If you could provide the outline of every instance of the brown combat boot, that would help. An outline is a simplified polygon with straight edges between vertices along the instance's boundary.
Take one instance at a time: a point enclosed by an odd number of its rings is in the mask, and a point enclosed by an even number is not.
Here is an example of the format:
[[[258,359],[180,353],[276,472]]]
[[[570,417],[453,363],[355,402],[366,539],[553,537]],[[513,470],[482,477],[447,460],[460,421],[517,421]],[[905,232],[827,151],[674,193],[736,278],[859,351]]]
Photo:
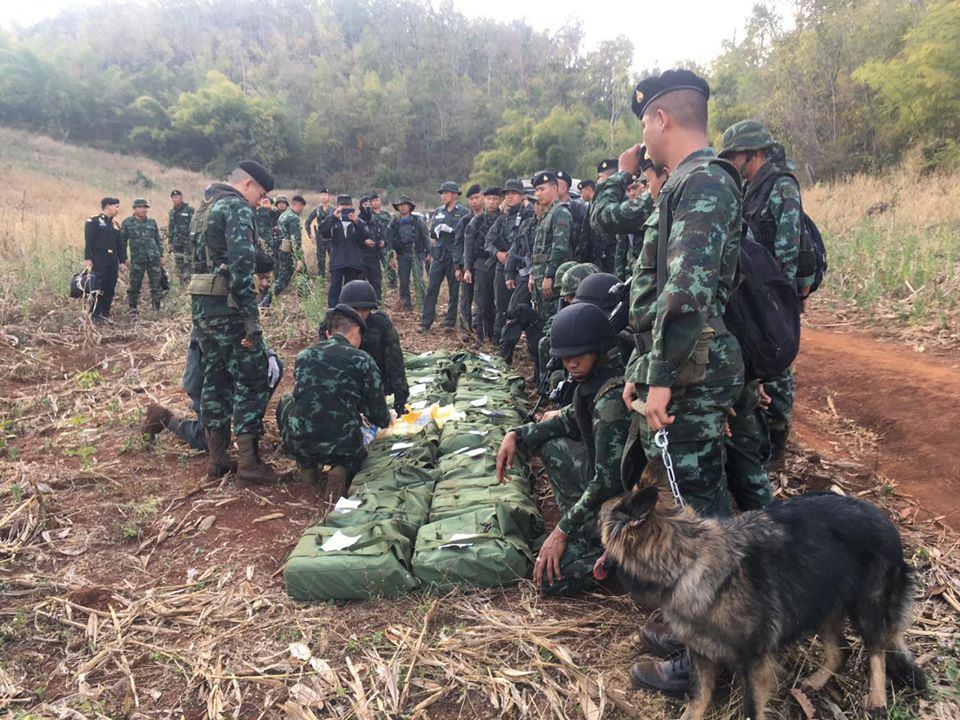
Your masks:
[[[771,429],[769,433],[771,446],[771,455],[767,463],[766,468],[768,472],[779,472],[784,470],[786,465],[786,447],[788,434],[788,430],[777,430]]]
[[[156,436],[162,432],[167,426],[173,416],[172,412],[161,405],[157,404],[151,404],[148,408],[141,427],[141,432],[146,435]]]
[[[310,466],[299,466],[298,469],[301,482],[307,485],[317,484],[319,481],[319,469],[315,464]]]
[[[254,483],[263,484],[277,483],[278,479],[272,466],[263,462],[259,456],[258,443],[258,437],[253,434],[243,434],[237,436],[237,445],[239,452],[239,460],[237,472],[237,478],[238,484]]]
[[[689,692],[691,685],[691,664],[688,652],[684,649],[670,658],[662,660],[650,659],[634,664],[630,670],[630,678],[634,688],[653,690],[671,696],[682,696]]]
[[[674,636],[668,625],[662,622],[658,614],[651,616],[641,630],[641,637],[644,643],[654,656],[661,658],[668,658],[675,655],[684,648],[683,644]]]
[[[236,469],[229,456],[228,451],[230,440],[230,433],[225,430],[214,430],[206,429],[206,435],[208,458],[208,478],[217,479]]]
[[[325,519],[336,503],[346,492],[347,488],[347,470],[345,466],[338,465],[333,467],[327,472],[326,483],[322,497],[321,519]]]

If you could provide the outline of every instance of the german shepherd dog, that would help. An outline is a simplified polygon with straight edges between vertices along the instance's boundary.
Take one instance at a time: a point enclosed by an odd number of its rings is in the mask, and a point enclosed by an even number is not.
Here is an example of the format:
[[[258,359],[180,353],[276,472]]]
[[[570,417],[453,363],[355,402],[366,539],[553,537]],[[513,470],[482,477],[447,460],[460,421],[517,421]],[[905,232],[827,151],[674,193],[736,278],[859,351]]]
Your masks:
[[[676,507],[668,490],[662,461],[650,462],[635,490],[605,502],[600,515],[600,527],[607,554],[619,566],[624,583],[634,596],[659,603],[665,620],[691,654],[695,690],[683,720],[700,720],[710,704],[718,667],[726,666],[740,675],[744,691],[744,717],[761,720],[776,685],[774,653],[805,636],[820,633],[826,660],[804,683],[813,690],[821,689],[841,667],[846,656],[841,647],[845,622],[848,617],[865,644],[869,665],[869,693],[863,702],[869,711],[886,705],[886,679],[923,690],[927,683],[904,643],[903,632],[911,620],[913,580],[904,559],[899,532],[876,507],[860,500],[829,493],[809,493],[725,520],[702,518],[693,509]]]

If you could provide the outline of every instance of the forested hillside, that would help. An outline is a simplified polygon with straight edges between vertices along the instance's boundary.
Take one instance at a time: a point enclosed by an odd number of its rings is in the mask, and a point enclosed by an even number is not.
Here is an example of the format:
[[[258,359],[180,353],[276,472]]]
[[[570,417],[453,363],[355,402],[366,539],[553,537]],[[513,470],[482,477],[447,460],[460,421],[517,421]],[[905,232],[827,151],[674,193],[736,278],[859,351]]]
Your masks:
[[[632,86],[648,69],[629,67],[642,32],[588,49],[576,24],[551,35],[518,21],[470,20],[443,2],[435,9],[424,0],[167,0],[70,10],[30,28],[0,34],[0,123],[45,133],[61,140],[148,155],[163,162],[217,174],[240,155],[258,156],[290,184],[420,190],[443,178],[495,180],[549,165],[587,176],[601,157],[620,150],[639,135],[639,124],[628,109]],[[960,155],[960,4],[953,0],[798,0],[787,19],[760,3],[744,31],[707,69],[714,91],[712,122],[716,134],[735,120],[755,115],[768,123],[798,161],[805,180],[828,178],[854,171],[883,169],[898,161],[905,149],[917,147],[930,167],[956,166]]]

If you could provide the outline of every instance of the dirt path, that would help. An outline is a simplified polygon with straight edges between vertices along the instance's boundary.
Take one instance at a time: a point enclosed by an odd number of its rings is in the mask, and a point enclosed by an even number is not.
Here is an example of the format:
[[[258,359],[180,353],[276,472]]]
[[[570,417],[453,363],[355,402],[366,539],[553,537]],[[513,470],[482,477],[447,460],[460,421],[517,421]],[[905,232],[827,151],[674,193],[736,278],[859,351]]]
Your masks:
[[[795,417],[795,426],[799,442],[826,455],[836,454],[831,431],[817,411],[830,411],[829,396],[839,416],[877,433],[879,437],[875,457],[868,463],[871,469],[896,483],[897,491],[912,497],[924,509],[940,517],[954,529],[960,529],[960,362],[926,356],[908,348],[854,334],[829,332],[806,327],[803,331],[800,355],[795,365],[798,389]]]

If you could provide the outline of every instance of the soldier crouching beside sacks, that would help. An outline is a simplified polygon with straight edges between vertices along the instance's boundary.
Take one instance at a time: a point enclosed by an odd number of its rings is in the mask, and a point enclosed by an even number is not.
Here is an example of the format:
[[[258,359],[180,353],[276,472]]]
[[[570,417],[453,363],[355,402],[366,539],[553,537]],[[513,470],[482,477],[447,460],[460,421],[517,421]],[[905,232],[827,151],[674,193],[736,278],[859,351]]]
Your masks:
[[[391,417],[385,401],[380,374],[372,357],[359,349],[365,324],[358,312],[348,305],[338,304],[328,312],[326,325],[330,338],[300,352],[296,359],[294,392],[282,397],[277,409],[277,421],[286,452],[297,461],[303,482],[317,482],[319,465],[329,465],[324,492],[325,512],[347,491],[350,480],[366,457],[361,430],[361,413],[379,428],[390,425]]]

